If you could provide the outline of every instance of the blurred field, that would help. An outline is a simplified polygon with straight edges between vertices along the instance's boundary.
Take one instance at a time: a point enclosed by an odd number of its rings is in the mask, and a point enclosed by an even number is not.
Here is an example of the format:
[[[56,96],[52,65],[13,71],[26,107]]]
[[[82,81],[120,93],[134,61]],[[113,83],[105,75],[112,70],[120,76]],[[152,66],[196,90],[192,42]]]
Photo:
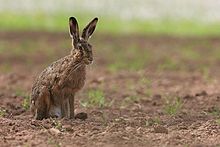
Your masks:
[[[155,21],[149,20],[141,20],[139,19],[125,20],[115,17],[111,17],[109,18],[104,16],[79,14],[74,14],[80,21],[81,26],[86,24],[87,21],[92,19],[93,17],[98,16],[100,20],[100,23],[98,27],[97,32],[103,33],[118,34],[130,34],[128,33],[137,34],[135,33],[141,34],[162,35],[183,36],[219,36],[220,32],[220,26],[219,22],[205,23],[189,20],[174,20],[170,19],[154,20]],[[0,19],[0,31],[17,31],[15,30],[23,31],[31,31],[29,30],[36,31],[58,32],[67,31],[68,27],[67,21],[70,15],[66,14],[61,15],[59,14],[52,15],[38,14],[29,15],[25,14],[17,14],[9,13],[5,14],[0,12],[1,21]]]
[[[207,1],[203,0],[187,0],[183,2],[172,0],[139,0],[135,1],[129,0],[125,1],[109,0],[104,1],[72,0],[59,1],[55,0],[39,1],[21,0],[19,4],[12,1],[0,0],[0,114],[0,144],[4,146],[114,146],[220,146],[220,140],[220,25],[220,2],[216,0]],[[98,27],[90,41],[93,46],[94,63],[87,68],[87,77],[86,84],[76,97],[76,113],[83,112],[88,113],[88,119],[84,120],[78,119],[74,120],[58,119],[52,118],[39,121],[34,120],[29,110],[30,92],[33,81],[42,70],[56,60],[69,54],[71,47],[71,42],[68,32],[68,16],[77,16],[81,29],[95,16],[99,17]]]
[[[218,145],[220,138],[219,129],[220,105],[219,100],[220,94],[219,71],[220,67],[219,60],[219,53],[220,39],[215,37],[199,37],[194,38],[159,36],[133,35],[107,35],[96,33],[91,41],[94,48],[95,63],[88,67],[87,82],[84,88],[76,97],[76,113],[80,112],[84,112],[88,113],[89,117],[86,121],[78,120],[65,120],[49,119],[42,121],[34,121],[28,110],[29,106],[29,96],[32,82],[39,73],[52,62],[68,54],[70,50],[70,39],[68,33],[22,32],[1,33],[0,63],[0,91],[0,105],[1,109],[0,114],[0,121],[1,127],[0,132],[1,144],[8,146],[24,145],[29,146],[66,146],[70,145],[85,146],[94,146],[98,145],[103,146],[113,145],[126,146],[157,146],[162,144],[166,146],[207,145]]]

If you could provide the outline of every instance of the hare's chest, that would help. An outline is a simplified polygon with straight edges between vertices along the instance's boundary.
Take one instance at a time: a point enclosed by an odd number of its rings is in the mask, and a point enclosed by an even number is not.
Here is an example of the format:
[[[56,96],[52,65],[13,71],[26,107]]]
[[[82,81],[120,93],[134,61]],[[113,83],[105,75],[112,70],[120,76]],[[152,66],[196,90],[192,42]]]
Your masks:
[[[82,68],[84,67],[80,68],[76,71],[69,75],[67,81],[65,83],[64,90],[66,86],[66,89],[68,89],[72,91],[77,91],[79,90],[84,86],[86,77],[86,73],[84,68]]]
[[[84,86],[86,77],[85,73],[76,73],[76,74],[71,76],[73,77],[69,79],[69,82],[68,87],[69,87],[74,90],[76,90],[76,91],[80,89]]]

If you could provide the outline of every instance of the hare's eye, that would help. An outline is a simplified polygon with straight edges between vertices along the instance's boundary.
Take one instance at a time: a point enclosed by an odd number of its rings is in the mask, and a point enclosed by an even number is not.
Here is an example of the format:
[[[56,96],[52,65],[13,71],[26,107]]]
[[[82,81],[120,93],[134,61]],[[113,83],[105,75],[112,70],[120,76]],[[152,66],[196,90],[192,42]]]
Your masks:
[[[32,99],[31,104],[34,104],[36,102],[33,100]]]

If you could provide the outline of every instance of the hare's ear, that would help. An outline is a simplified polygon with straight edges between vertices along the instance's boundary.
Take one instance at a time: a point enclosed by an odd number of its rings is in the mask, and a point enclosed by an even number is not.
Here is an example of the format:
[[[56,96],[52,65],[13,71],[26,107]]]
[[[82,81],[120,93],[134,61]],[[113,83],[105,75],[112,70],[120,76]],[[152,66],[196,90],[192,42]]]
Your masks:
[[[88,40],[91,36],[93,33],[96,27],[97,21],[98,23],[98,18],[94,18],[83,30],[82,34],[82,38],[85,38],[83,39]]]
[[[79,39],[79,29],[77,21],[75,17],[71,17],[70,16],[69,21],[70,35],[74,42],[75,43],[77,43]]]

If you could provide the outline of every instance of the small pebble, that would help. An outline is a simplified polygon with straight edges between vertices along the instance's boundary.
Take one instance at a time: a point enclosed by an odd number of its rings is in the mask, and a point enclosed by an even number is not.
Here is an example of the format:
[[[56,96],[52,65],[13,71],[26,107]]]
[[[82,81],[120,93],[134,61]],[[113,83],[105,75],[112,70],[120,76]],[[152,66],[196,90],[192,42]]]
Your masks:
[[[72,131],[73,130],[71,125],[67,124],[69,125],[63,125],[65,126],[61,127],[67,131]]]
[[[53,135],[57,135],[56,136],[61,134],[60,130],[59,130],[55,128],[51,128],[50,130],[49,128],[49,132]]]

